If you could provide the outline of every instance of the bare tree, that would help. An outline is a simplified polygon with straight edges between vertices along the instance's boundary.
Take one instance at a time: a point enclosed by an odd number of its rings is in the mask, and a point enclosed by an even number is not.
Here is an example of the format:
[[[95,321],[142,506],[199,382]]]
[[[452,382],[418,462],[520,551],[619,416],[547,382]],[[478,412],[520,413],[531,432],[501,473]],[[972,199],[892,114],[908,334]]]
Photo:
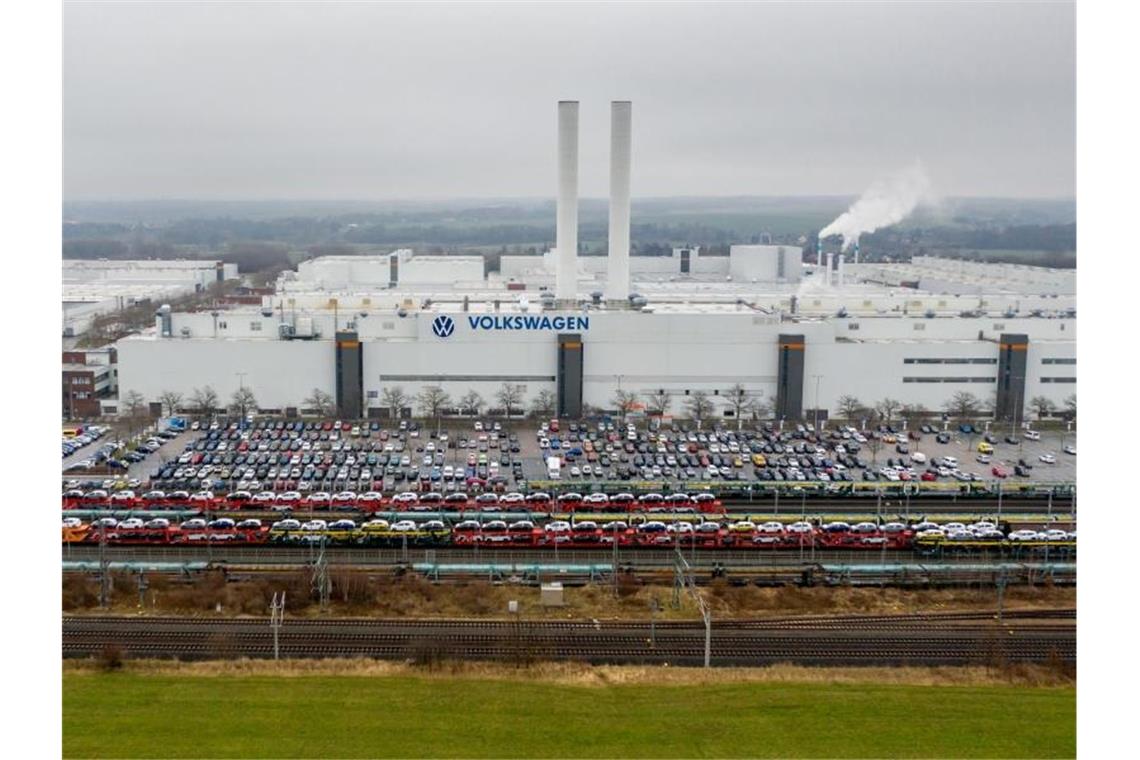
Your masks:
[[[750,410],[754,419],[770,419],[774,414],[775,404],[773,399],[759,398],[754,400]]]
[[[913,425],[916,420],[920,420],[928,413],[928,409],[924,405],[917,403],[909,403],[903,405],[900,411],[900,416],[907,421],[908,425]]]
[[[496,401],[504,408],[507,419],[511,418],[513,410],[521,406],[524,391],[522,386],[518,384],[504,383],[495,395]]]
[[[964,391],[960,391],[953,394],[944,406],[945,411],[952,416],[959,419],[965,419],[975,417],[981,408],[981,402],[974,394]]]
[[[217,393],[212,387],[207,385],[201,388],[196,388],[191,395],[191,405],[195,412],[201,416],[212,416],[219,405],[219,398]]]
[[[627,415],[631,410],[632,412],[639,402],[639,398],[636,392],[617,390],[612,400],[612,403],[618,411],[620,421],[624,423]]]
[[[556,399],[555,395],[552,391],[544,389],[538,393],[532,402],[531,408],[533,413],[541,417],[551,417],[555,413],[556,405]]]
[[[1035,412],[1039,421],[1043,419],[1056,409],[1056,405],[1050,398],[1040,395],[1031,398],[1029,405]]]
[[[119,411],[120,423],[127,433],[127,438],[133,438],[138,429],[143,426],[148,415],[148,406],[142,394],[132,389],[120,399]]]
[[[686,403],[687,411],[691,418],[697,421],[698,429],[700,429],[702,422],[713,412],[714,408],[713,403],[710,399],[708,393],[704,391],[695,391],[689,397]]]
[[[177,414],[178,409],[182,403],[183,395],[179,392],[167,390],[159,394],[159,400],[167,416],[172,417]]]
[[[251,388],[241,387],[233,393],[230,400],[229,411],[238,415],[243,419],[250,413],[258,408],[256,398]]]
[[[303,402],[306,408],[312,410],[318,417],[331,417],[335,412],[336,407],[335,400],[332,395],[318,388],[313,388],[310,394]]]
[[[1074,393],[1066,397],[1063,402],[1065,407],[1067,416],[1071,419],[1075,419],[1077,414],[1077,395]]]
[[[737,423],[738,430],[741,428],[744,416],[751,412],[756,403],[756,399],[750,395],[746,388],[742,384],[737,383],[728,390],[726,396],[727,402],[733,410]]]
[[[442,411],[453,404],[450,397],[442,387],[437,385],[429,385],[422,388],[416,399],[424,417],[436,419],[438,428]]]
[[[876,403],[875,409],[886,424],[890,424],[893,419],[895,414],[901,409],[902,405],[900,401],[888,397],[883,399]]]
[[[477,391],[471,390],[459,399],[460,412],[470,412],[477,416],[481,415],[483,408],[487,405],[482,396]]]
[[[144,397],[138,391],[132,390],[125,394],[121,400],[120,408],[120,412],[129,418],[139,419],[146,415],[147,405]]]
[[[670,395],[662,389],[650,395],[647,400],[647,409],[651,415],[662,416],[668,412],[672,400]]]
[[[844,418],[851,421],[859,417],[864,408],[862,402],[856,397],[852,395],[842,395],[837,401],[837,407]]]
[[[401,416],[403,409],[409,406],[411,399],[400,386],[390,386],[382,390],[381,396],[382,405],[389,409],[389,413],[392,418],[397,418]]]

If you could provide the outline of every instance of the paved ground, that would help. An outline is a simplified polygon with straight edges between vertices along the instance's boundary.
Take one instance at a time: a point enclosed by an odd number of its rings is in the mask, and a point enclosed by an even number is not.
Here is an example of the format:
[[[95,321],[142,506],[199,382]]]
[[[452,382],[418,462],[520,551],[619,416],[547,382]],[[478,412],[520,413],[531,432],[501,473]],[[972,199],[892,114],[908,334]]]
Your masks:
[[[1076,456],[1063,454],[1063,445],[1076,445],[1076,434],[1063,431],[1043,431],[1041,442],[1022,440],[1016,447],[1001,440],[1010,431],[994,429],[1000,441],[995,444],[991,463],[983,464],[976,461],[976,448],[982,437],[956,434],[948,444],[939,444],[933,435],[925,434],[922,441],[909,443],[910,453],[921,452],[928,457],[956,456],[961,470],[977,474],[987,480],[993,479],[992,466],[1002,463],[1012,474],[1012,467],[1021,458],[1033,465],[1030,478],[1009,477],[1011,481],[1076,481]],[[199,431],[188,431],[171,440],[141,463],[132,465],[125,477],[146,481],[154,470],[163,462],[177,458],[188,442],[203,434]],[[517,429],[521,451],[510,457],[522,460],[525,479],[535,481],[547,480],[548,476],[534,428]],[[447,449],[444,464],[463,467],[470,453],[479,453],[477,449]],[[468,424],[462,427],[453,424],[446,430],[453,440],[462,435],[473,438],[480,434]],[[583,490],[589,483],[598,482],[602,478],[570,477],[568,468],[563,469],[562,483],[582,483]],[[876,467],[884,465],[889,457],[898,457],[892,445],[884,445],[875,457]],[[416,465],[423,456],[415,453],[415,445],[430,439],[424,431],[420,440],[410,439],[408,453]],[[752,466],[746,458],[744,467],[739,470],[744,482],[756,482]],[[1050,451],[1056,456],[1056,465],[1041,464],[1037,456]],[[405,482],[388,481],[386,489],[403,490]],[[872,461],[871,453],[865,445],[858,455],[866,461]],[[98,442],[66,459],[82,459],[84,452],[97,446]],[[506,449],[488,449],[488,457],[498,457]],[[510,476],[510,465],[501,465],[500,473]],[[696,482],[708,481],[702,469],[696,468],[701,477]],[[920,471],[926,466],[915,464],[915,470]],[[79,480],[83,476],[68,475]]]
[[[168,441],[157,451],[149,455],[141,462],[130,465],[126,473],[119,473],[119,477],[126,480],[135,479],[146,481],[161,462],[177,457],[183,450],[188,442],[200,434],[198,431],[187,431]],[[98,440],[62,460],[64,469],[71,463],[90,458],[101,445],[113,440],[113,435],[109,433]],[[81,472],[66,473],[62,474],[65,480],[82,480],[89,479],[100,480],[116,476],[110,475],[87,475]]]

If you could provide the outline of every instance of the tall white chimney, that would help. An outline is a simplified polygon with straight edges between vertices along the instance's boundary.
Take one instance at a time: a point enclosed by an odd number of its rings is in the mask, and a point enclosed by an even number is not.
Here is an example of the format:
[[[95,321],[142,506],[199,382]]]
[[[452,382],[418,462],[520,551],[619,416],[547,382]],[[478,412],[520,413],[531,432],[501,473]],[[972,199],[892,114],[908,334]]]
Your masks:
[[[558,106],[558,177],[559,189],[557,213],[556,247],[557,251],[556,286],[556,299],[566,301],[573,301],[576,297],[577,274],[578,220],[578,141],[579,103],[575,101],[559,101]]]
[[[827,253],[824,273],[825,277],[824,282],[825,285],[829,286],[833,283],[832,276],[834,253]]]
[[[610,192],[607,299],[626,299],[630,292],[630,257],[631,115],[631,101],[612,101],[611,107]]]
[[[845,255],[846,254],[840,253],[838,257],[837,270],[837,286],[841,288],[844,286],[844,277]]]

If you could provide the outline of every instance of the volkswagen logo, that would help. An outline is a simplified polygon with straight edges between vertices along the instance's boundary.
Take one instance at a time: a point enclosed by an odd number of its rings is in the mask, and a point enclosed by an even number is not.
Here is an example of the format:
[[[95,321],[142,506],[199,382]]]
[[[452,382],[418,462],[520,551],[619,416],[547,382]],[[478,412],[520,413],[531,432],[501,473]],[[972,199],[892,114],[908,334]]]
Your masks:
[[[455,328],[454,320],[449,315],[439,315],[432,321],[432,331],[437,337],[444,338],[451,336]]]

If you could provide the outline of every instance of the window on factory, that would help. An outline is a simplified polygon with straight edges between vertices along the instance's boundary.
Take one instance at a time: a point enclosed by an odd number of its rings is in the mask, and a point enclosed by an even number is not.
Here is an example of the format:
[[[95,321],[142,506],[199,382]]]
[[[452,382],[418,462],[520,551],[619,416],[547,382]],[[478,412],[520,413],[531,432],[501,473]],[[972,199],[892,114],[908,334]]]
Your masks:
[[[1076,378],[1074,377],[1041,377],[1041,383],[1076,383]]]
[[[861,328],[860,327],[859,323],[855,322],[849,322],[847,326],[849,331],[850,330],[858,330]]]
[[[915,322],[913,325],[913,330],[918,331],[924,331],[926,327],[925,323],[921,322]]]
[[[1044,364],[1072,365],[1076,365],[1076,358],[1042,358],[1041,363]]]
[[[378,398],[378,391],[372,390],[368,391],[367,392],[367,398],[374,399],[374,398]]]
[[[393,330],[396,324],[392,321],[384,321],[381,325],[383,330]]]
[[[997,363],[997,358],[979,357],[972,358],[966,357],[922,357],[918,358],[904,358],[904,364],[973,364],[992,365]]]
[[[996,382],[996,378],[990,377],[903,377],[903,383],[992,383]]]
[[[218,324],[219,329],[227,329],[227,323],[224,321],[219,321]]]
[[[262,323],[259,321],[254,321],[250,323],[250,331],[261,331],[262,327]]]

